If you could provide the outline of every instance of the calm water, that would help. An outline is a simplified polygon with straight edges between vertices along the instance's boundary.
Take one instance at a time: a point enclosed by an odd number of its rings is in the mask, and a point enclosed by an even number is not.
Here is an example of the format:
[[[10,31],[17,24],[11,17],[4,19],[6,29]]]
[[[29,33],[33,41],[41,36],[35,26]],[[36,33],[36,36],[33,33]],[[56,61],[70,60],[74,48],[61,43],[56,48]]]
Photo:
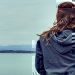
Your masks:
[[[8,53],[3,53],[5,54],[0,53],[0,75],[33,75],[32,72],[34,72],[34,58],[35,54],[34,53],[32,54],[25,54],[27,53],[23,54],[19,54],[13,53],[14,54]]]

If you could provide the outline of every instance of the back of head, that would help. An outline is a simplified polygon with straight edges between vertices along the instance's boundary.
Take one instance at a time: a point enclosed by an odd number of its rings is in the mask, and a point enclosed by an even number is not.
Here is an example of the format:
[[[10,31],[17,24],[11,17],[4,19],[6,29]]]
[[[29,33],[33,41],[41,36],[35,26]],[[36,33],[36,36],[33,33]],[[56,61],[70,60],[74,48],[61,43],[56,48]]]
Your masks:
[[[57,25],[60,29],[62,26],[62,30],[64,30],[66,28],[73,28],[75,25],[75,5],[73,3],[69,2],[65,2],[58,5],[58,7],[57,16],[56,14],[57,21]]]
[[[71,2],[64,2],[60,4],[59,3],[56,16],[57,22],[52,26],[54,27],[50,28],[51,29],[47,31],[42,33],[41,35],[45,37],[47,41],[49,38],[49,41],[51,37],[59,32],[61,32],[66,29],[75,29],[75,4],[74,4]]]

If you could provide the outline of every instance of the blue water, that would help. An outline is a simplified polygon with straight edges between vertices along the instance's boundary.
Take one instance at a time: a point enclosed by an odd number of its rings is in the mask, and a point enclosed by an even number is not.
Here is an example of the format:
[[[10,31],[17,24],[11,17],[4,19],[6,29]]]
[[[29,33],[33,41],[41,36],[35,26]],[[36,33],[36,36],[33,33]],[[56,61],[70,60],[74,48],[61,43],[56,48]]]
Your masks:
[[[32,75],[32,67],[34,66],[34,58],[33,59],[32,61],[32,57],[34,57],[34,54],[35,53],[31,54],[27,54],[29,53],[25,54],[27,53],[23,54],[13,53],[14,54],[10,53],[3,53],[5,54],[1,53],[0,54],[0,75]],[[33,62],[33,66],[32,65]]]

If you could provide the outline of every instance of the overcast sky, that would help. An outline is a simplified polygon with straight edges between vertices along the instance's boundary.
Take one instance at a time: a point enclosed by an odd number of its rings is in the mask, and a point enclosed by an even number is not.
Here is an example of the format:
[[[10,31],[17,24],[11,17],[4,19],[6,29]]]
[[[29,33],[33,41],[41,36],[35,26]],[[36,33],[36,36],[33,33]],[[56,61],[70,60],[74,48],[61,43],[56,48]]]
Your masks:
[[[56,7],[56,1],[54,0],[0,0],[0,45],[5,45],[20,44],[31,44],[32,42],[32,40],[36,40],[39,38],[35,35],[38,33],[38,34],[43,33],[41,32],[50,28],[48,27],[51,27],[55,19]]]

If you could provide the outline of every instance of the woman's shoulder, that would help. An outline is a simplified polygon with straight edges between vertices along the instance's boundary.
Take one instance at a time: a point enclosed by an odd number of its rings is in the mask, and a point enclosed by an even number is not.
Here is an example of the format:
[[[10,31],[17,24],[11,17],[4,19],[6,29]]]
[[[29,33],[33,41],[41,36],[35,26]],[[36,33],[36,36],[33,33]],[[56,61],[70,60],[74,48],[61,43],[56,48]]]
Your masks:
[[[37,39],[37,44],[42,45],[44,45],[46,42],[45,38],[43,37],[45,36],[39,36],[38,41]]]

